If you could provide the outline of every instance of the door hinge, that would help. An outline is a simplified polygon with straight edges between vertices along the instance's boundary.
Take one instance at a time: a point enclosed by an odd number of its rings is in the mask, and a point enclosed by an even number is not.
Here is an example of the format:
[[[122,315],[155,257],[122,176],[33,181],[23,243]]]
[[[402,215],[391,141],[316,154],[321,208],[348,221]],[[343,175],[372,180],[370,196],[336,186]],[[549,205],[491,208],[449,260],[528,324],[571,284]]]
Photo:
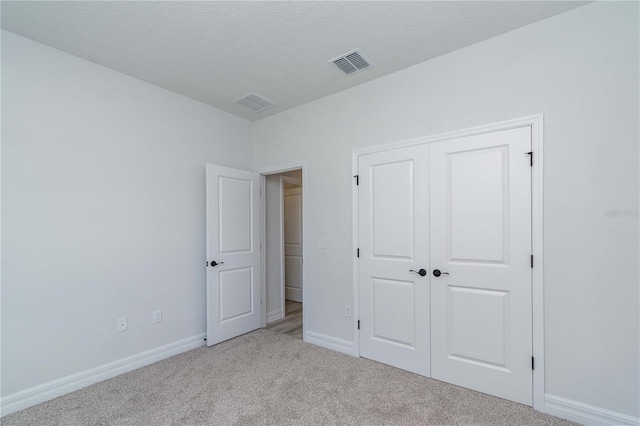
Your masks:
[[[357,329],[360,330],[360,320],[358,320],[357,323]]]
[[[533,357],[531,357],[531,365],[533,371],[535,368],[535,358]]]
[[[357,256],[359,259],[360,255],[360,250],[361,249],[357,248]]]
[[[530,263],[532,269],[534,266],[534,257],[532,254],[530,257]]]
[[[533,152],[528,152],[524,154],[526,155],[530,155],[530,165],[532,168],[533,164]]]
[[[359,185],[359,175],[355,175],[353,176],[356,180],[356,185]]]

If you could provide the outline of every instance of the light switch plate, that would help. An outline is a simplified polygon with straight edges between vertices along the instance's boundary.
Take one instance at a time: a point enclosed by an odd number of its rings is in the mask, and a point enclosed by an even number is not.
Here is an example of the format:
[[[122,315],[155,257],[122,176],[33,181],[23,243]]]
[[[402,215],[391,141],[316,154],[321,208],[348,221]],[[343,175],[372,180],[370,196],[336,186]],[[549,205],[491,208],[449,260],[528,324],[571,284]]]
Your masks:
[[[317,248],[320,249],[326,249],[327,245],[327,242],[326,237],[318,237],[317,240]]]

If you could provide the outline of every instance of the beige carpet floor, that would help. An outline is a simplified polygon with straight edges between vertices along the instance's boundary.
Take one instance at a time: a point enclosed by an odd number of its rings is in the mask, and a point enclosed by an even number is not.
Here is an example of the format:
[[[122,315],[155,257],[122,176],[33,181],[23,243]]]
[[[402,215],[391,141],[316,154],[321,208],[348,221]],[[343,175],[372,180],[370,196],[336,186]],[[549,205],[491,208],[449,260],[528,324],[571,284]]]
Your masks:
[[[201,347],[2,418],[1,425],[235,425],[422,425],[426,424],[487,425],[568,425],[572,423],[537,412],[525,406],[423,377],[365,359],[353,357],[315,346],[289,336],[262,329],[209,348]]]

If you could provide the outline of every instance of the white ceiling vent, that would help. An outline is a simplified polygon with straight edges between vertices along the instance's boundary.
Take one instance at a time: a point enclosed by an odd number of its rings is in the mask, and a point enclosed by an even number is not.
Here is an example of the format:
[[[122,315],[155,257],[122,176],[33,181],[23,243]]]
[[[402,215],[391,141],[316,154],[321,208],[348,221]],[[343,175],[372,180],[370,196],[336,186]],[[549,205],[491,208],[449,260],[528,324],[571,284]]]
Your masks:
[[[240,98],[235,101],[234,102],[239,104],[255,112],[260,112],[276,105],[275,103],[265,98],[253,93],[252,93]]]
[[[358,72],[371,67],[370,63],[369,63],[358,49],[357,49],[330,60],[329,62],[345,74],[348,75]]]

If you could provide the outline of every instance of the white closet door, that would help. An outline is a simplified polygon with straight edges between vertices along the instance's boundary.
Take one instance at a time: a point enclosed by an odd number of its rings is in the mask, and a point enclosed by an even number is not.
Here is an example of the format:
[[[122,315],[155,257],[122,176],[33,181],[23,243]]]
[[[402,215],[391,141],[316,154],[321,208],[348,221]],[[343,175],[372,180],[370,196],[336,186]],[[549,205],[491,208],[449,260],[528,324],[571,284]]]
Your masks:
[[[530,127],[525,127],[430,144],[430,178],[431,298],[431,373],[433,378],[525,404],[532,405],[531,230],[531,171],[528,153],[531,146]]]
[[[365,357],[423,375],[429,375],[429,278],[410,271],[429,270],[428,257],[429,243],[428,178],[427,174],[428,158],[428,147],[424,145],[359,156],[359,243],[360,343],[360,355]]]

